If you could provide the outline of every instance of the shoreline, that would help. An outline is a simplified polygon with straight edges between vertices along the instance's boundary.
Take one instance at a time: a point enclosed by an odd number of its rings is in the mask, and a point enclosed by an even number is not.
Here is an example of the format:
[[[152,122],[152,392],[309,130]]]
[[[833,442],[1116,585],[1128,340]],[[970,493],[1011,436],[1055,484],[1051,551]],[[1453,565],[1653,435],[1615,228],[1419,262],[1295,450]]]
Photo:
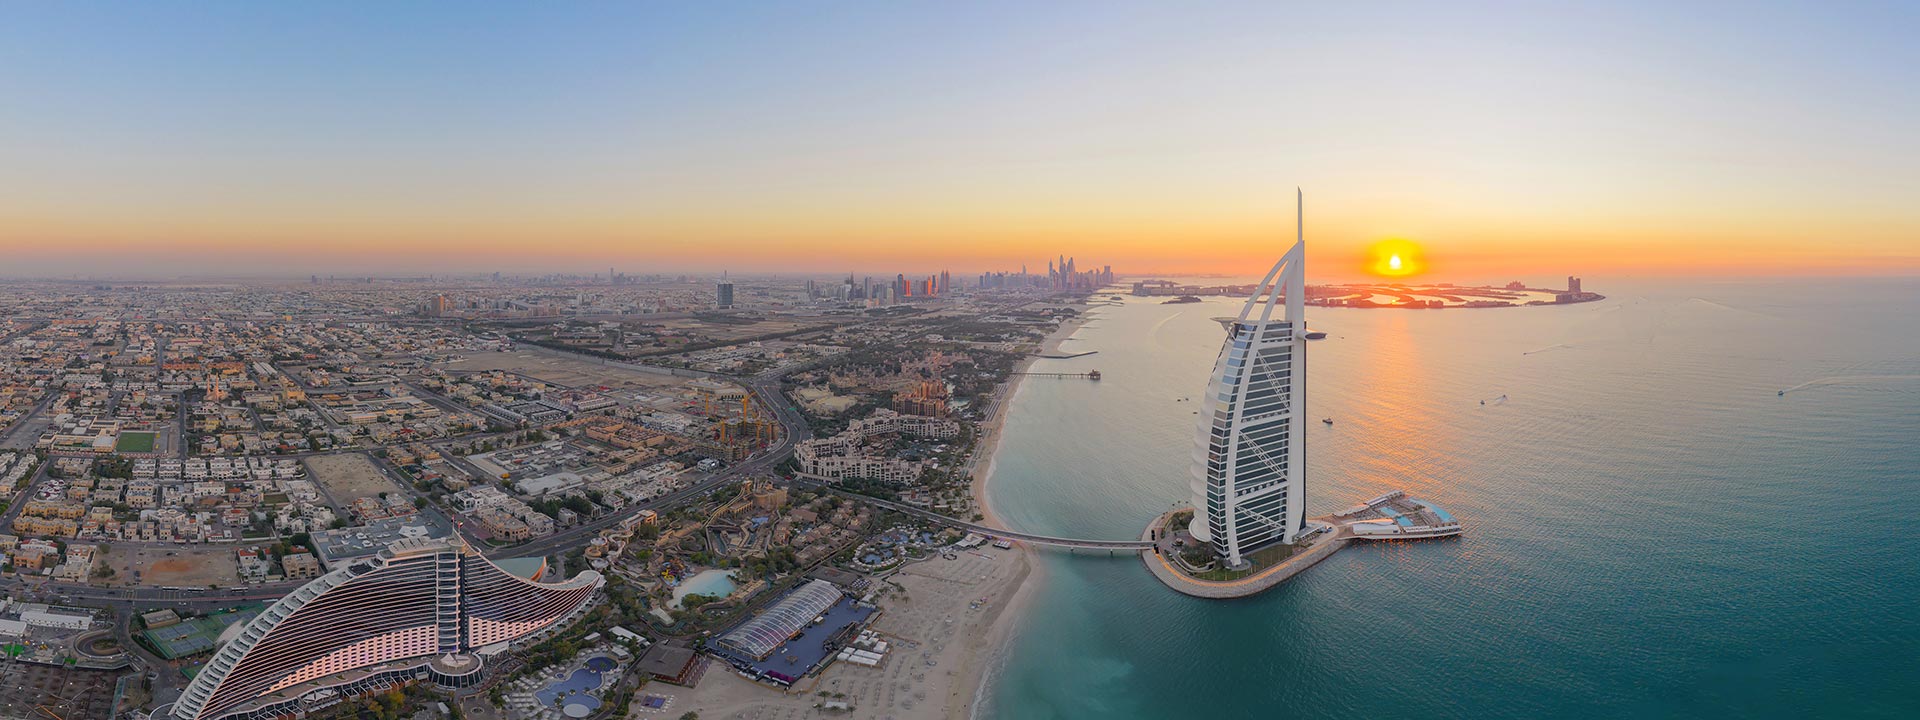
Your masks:
[[[976,446],[971,471],[971,492],[976,510],[984,517],[980,524],[1003,529],[1009,529],[994,512],[989,497],[988,480],[996,463],[1000,439],[1006,418],[1019,391],[1024,385],[1025,376],[1015,375],[1005,383],[1005,390],[998,394],[990,416],[981,423],[982,435]],[[1016,373],[1027,372],[1043,355],[1057,352],[1059,347],[1090,320],[1084,314],[1064,323],[1042,340],[1037,350],[1025,356],[1012,370]]]
[[[1209,599],[1227,599],[1249,597],[1270,590],[1333,555],[1356,539],[1343,525],[1334,534],[1316,541],[1310,548],[1279,563],[1249,576],[1227,581],[1201,580],[1175,569],[1158,548],[1141,554],[1142,563],[1151,574],[1170,589],[1188,596]],[[1140,536],[1144,540],[1159,540],[1157,531],[1162,530],[1167,520],[1179,510],[1170,510],[1154,518]],[[1324,522],[1332,516],[1311,519]]]
[[[1041,566],[1032,549],[1024,544],[1015,544],[1015,556],[1022,566],[1012,583],[1012,591],[989,610],[987,633],[982,634],[978,651],[971,653],[943,715],[950,720],[972,720],[989,704],[990,682],[1005,664],[1015,630],[1024,618],[1040,581]],[[982,423],[982,436],[976,445],[971,473],[970,491],[976,510],[982,517],[980,524],[1001,529],[1009,528],[994,511],[990,500],[989,479],[995,466],[1005,420],[1025,378],[1017,374],[1008,380],[1003,391],[997,395],[991,414]],[[1022,358],[1013,372],[1025,372],[1044,355],[1057,352],[1060,346],[1090,320],[1085,314],[1092,308],[1082,303],[1075,304],[1083,308],[1080,315],[1061,324],[1041,342],[1038,350]]]

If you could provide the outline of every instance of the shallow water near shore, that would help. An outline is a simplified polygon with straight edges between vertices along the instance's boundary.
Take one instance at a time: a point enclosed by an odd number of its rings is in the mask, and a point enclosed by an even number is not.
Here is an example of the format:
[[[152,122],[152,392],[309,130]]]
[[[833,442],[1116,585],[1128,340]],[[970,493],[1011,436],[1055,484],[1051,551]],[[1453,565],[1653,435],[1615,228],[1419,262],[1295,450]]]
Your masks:
[[[1608,300],[1575,306],[1437,311],[1309,309],[1309,326],[1330,336],[1309,346],[1307,410],[1314,419],[1307,442],[1308,512],[1321,515],[1396,487],[1442,505],[1468,524],[1464,538],[1412,543],[1354,545],[1267,594],[1229,603],[1186,598],[1156,583],[1135,557],[1039,552],[1044,577],[979,717],[1026,719],[1321,716],[1539,717],[1911,717],[1920,712],[1919,538],[1900,511],[1920,488],[1920,283],[1912,280],[1642,283],[1587,281]],[[1028,378],[1013,401],[992,471],[990,499],[1000,519],[1022,530],[1092,538],[1135,538],[1147,520],[1185,498],[1198,398],[1222,336],[1212,317],[1238,311],[1228,298],[1178,306],[1134,298],[1107,308],[1060,349],[1099,355],[1035,363],[1034,371],[1102,370],[1103,380]]]

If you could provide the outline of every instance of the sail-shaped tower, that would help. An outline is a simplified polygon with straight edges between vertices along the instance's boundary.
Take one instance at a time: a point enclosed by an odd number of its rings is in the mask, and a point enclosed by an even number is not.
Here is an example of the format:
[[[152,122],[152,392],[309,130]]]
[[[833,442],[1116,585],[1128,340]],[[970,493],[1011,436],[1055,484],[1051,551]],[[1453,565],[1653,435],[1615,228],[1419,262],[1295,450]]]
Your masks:
[[[1247,567],[1246,556],[1260,548],[1293,541],[1305,526],[1304,409],[1305,305],[1303,195],[1297,191],[1296,242],[1267,273],[1236,318],[1218,318],[1228,333],[1211,374],[1196,434],[1191,485],[1195,512],[1188,530],[1196,540],[1210,544],[1231,568]]]

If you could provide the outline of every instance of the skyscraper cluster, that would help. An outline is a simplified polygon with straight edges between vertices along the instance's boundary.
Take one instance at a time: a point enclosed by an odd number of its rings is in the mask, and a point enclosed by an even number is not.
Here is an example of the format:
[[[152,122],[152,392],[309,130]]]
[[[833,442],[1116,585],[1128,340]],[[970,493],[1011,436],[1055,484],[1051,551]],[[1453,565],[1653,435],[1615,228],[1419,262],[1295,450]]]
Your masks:
[[[882,279],[877,282],[871,275],[859,280],[851,273],[839,284],[824,287],[815,280],[807,280],[806,291],[809,299],[830,299],[842,302],[866,301],[871,306],[885,306],[909,300],[942,297],[957,289],[952,283],[951,272],[944,270],[935,275],[920,277],[910,277],[901,272],[891,280]]]
[[[1030,274],[1024,265],[1017,274],[1008,272],[984,273],[979,277],[979,286],[983,288],[1040,288],[1058,292],[1077,291],[1091,291],[1112,284],[1115,277],[1110,265],[1086,271],[1078,271],[1076,259],[1062,255],[1055,261],[1050,259],[1046,275]]]

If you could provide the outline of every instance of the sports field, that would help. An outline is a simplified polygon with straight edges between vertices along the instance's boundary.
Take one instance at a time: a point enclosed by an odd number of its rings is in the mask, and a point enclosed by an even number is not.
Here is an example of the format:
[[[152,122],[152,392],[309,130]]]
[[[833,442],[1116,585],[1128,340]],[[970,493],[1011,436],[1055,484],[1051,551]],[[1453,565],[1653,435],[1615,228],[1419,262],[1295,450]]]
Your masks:
[[[218,638],[230,625],[248,622],[265,608],[256,604],[249,604],[230,612],[219,612],[209,616],[188,619],[178,624],[161,628],[145,630],[142,634],[149,644],[165,659],[172,660],[210,651],[216,647]]]
[[[156,442],[156,434],[152,432],[131,431],[119,433],[115,446],[115,451],[123,453],[148,453],[154,450]]]

